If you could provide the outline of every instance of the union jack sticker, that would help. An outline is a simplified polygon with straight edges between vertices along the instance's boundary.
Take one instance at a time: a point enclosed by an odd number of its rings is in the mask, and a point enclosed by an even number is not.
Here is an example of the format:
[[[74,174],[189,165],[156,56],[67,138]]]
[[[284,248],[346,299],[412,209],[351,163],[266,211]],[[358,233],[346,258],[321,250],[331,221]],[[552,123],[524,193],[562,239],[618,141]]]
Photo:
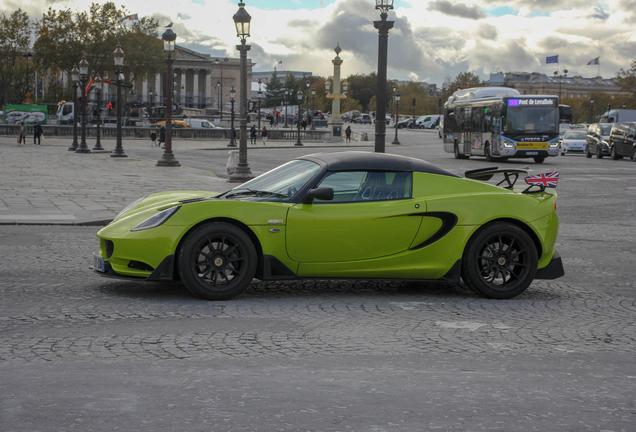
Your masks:
[[[559,172],[551,172],[553,173],[542,174],[525,177],[526,184],[534,185],[546,188],[556,188],[558,182],[559,176]]]

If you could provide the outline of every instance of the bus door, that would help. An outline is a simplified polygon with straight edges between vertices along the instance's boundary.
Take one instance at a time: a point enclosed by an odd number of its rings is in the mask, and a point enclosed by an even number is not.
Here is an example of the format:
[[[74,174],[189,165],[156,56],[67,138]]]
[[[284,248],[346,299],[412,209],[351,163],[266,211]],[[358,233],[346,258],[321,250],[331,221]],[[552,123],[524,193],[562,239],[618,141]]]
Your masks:
[[[491,142],[492,154],[496,155],[500,154],[501,138],[501,117],[498,115],[494,115],[492,122],[492,140]]]
[[[463,142],[464,146],[463,153],[467,155],[471,154],[471,145],[472,125],[472,121],[471,117],[472,111],[470,107],[464,108],[463,125],[462,129],[463,133]]]

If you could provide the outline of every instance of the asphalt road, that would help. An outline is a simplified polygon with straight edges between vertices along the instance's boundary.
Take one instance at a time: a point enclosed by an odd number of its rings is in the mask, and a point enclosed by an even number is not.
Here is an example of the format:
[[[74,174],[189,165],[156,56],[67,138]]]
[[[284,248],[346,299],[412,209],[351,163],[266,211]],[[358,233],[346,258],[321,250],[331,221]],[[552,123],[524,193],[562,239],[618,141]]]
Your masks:
[[[111,431],[115,430],[242,431],[615,431],[635,431],[636,401],[636,231],[635,226],[636,162],[587,159],[580,154],[549,159],[539,166],[530,160],[494,164],[528,168],[534,173],[560,171],[557,208],[561,223],[557,247],[563,257],[566,276],[554,281],[537,281],[522,295],[506,302],[480,298],[460,284],[302,281],[263,283],[256,280],[246,292],[232,301],[211,303],[194,298],[179,284],[136,283],[99,278],[87,269],[96,246],[95,227],[0,225],[0,431]],[[387,152],[418,157],[455,172],[491,166],[482,159],[456,160],[444,152],[436,132],[399,130],[402,146],[387,146]],[[184,167],[200,169],[224,177],[228,149],[189,148],[185,144],[175,147],[175,155]],[[299,155],[324,150],[280,144],[249,148],[248,160],[255,175]],[[157,159],[158,149],[140,146],[126,150],[131,157]],[[367,131],[373,141],[372,127],[354,126],[355,131]],[[371,140],[357,150],[374,151]]]

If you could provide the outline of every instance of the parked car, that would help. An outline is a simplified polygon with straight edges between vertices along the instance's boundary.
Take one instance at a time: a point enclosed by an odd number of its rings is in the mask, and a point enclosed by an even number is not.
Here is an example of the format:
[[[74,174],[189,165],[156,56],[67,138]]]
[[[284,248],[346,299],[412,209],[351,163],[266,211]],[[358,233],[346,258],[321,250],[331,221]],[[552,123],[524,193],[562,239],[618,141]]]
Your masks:
[[[360,115],[353,119],[353,122],[359,124],[370,124],[372,123],[372,119],[370,115],[365,113],[364,114],[360,114]]]
[[[398,127],[399,129],[406,128],[413,128],[413,120],[414,119],[410,118],[408,119],[407,119],[398,123]]]
[[[567,153],[583,153],[585,150],[587,141],[586,140],[587,135],[585,131],[581,130],[571,129],[565,133],[560,143],[561,149],[560,148],[561,155],[565,155]]]
[[[609,155],[609,136],[613,124],[609,123],[596,123],[594,124],[590,124],[587,131],[586,144],[586,155],[589,159],[595,154],[597,159],[603,158],[604,155]]]
[[[624,123],[617,123],[613,125],[610,133],[609,144],[610,157],[614,160],[622,159],[624,157],[629,157],[636,160],[636,122],[626,122]]]
[[[180,120],[172,120],[172,127],[176,129],[189,128],[190,128],[190,125],[184,121]],[[165,119],[156,123],[159,127],[166,124],[166,123]]]
[[[194,294],[207,300],[226,300],[241,294],[256,278],[261,280],[322,279],[388,279],[435,280],[457,283],[462,279],[470,288],[486,297],[505,299],[519,295],[536,279],[555,279],[564,275],[561,257],[555,249],[559,220],[556,210],[556,173],[535,175],[524,178],[528,185],[514,189],[514,182],[500,187],[484,182],[495,175],[528,174],[523,170],[480,169],[466,172],[464,178],[419,159],[388,154],[357,151],[326,153],[301,156],[224,193],[192,190],[155,193],[137,200],[120,212],[111,223],[97,233],[99,250],[93,257],[93,270],[102,276],[142,281],[180,281]]]
[[[223,128],[218,127],[208,120],[202,119],[193,119],[188,118],[184,119],[185,124],[186,123],[191,127],[189,128],[198,129],[220,129],[222,130]]]

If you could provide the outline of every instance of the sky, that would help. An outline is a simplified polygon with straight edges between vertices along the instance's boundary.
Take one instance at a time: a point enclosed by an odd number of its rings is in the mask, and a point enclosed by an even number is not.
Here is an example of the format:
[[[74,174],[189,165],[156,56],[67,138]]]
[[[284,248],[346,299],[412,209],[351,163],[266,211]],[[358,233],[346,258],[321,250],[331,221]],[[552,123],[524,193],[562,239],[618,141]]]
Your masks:
[[[491,72],[537,72],[551,75],[558,69],[569,76],[595,77],[599,74],[599,66],[586,65],[599,56],[600,76],[612,78],[621,68],[627,70],[636,58],[636,0],[589,1],[580,0],[396,0],[388,19],[396,22],[389,34],[388,79],[421,81],[442,86],[444,80],[469,71],[487,80]],[[311,72],[315,75],[328,76],[333,74],[334,49],[338,43],[342,49],[342,76],[377,72],[378,36],[372,22],[380,19],[373,0],[244,0],[245,8],[252,17],[249,58],[256,63],[254,71],[289,70]],[[238,0],[129,0],[115,3],[140,16],[153,16],[164,26],[172,22],[178,45],[213,56],[238,57],[236,34],[232,17],[238,9]],[[10,13],[20,7],[33,18],[40,18],[44,9],[87,9],[91,2],[87,0],[0,0],[0,11]],[[546,57],[559,55],[559,64],[546,64]]]

